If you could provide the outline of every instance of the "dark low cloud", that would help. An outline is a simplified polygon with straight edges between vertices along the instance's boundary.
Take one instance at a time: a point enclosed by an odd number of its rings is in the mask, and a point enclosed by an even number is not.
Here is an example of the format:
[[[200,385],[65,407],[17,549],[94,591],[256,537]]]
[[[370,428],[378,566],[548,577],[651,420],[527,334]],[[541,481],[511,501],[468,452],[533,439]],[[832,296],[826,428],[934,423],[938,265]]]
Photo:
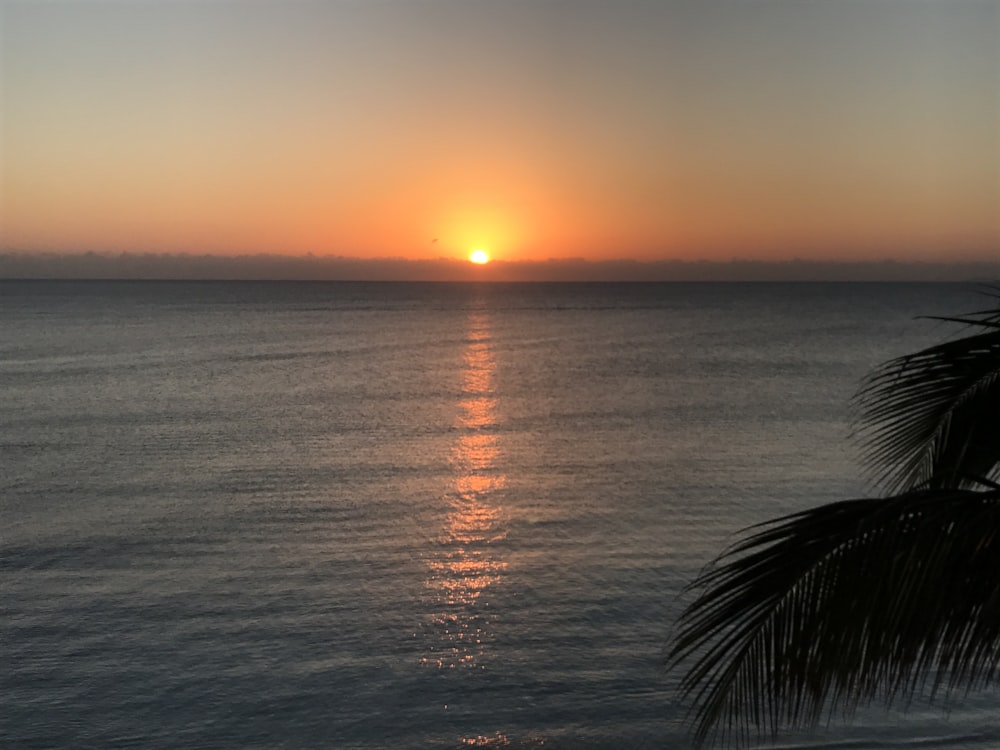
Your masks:
[[[622,260],[596,262],[574,259],[522,262],[497,261],[482,267],[450,259],[412,260],[393,258],[369,259],[338,257],[259,255],[236,256],[126,253],[40,253],[12,252],[0,253],[0,279],[116,279],[247,280],[490,281],[937,281],[995,280],[1000,277],[1000,250],[996,263],[911,263],[895,261],[845,262],[798,260],[779,262],[735,260],[729,262],[679,261],[642,262]]]

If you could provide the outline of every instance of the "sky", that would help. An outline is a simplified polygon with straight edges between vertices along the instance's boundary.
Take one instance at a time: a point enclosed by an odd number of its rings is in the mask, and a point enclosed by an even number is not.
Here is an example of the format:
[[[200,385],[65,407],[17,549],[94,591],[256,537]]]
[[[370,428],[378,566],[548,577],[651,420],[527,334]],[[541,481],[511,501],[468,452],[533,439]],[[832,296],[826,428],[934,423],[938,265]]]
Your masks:
[[[505,262],[636,260],[641,262],[758,260],[1000,262],[1000,4],[992,0],[531,0],[129,0],[0,0],[0,252],[338,256],[350,258],[463,259],[478,248]]]

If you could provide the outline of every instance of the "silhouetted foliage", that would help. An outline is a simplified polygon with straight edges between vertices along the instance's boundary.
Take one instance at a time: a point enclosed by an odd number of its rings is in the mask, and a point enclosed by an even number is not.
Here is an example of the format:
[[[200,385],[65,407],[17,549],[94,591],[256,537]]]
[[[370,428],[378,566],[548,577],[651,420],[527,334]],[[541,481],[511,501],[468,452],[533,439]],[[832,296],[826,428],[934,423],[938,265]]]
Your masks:
[[[864,414],[862,433],[868,443],[870,464],[878,480],[890,491],[901,491],[918,486],[943,487],[971,486],[994,471],[1000,458],[1000,309],[994,309],[955,318],[934,318],[965,324],[973,328],[975,333],[891,361],[878,368],[867,381],[858,398]],[[1000,303],[1000,294],[994,294],[994,300]]]
[[[868,452],[870,469],[888,496],[841,501],[779,518],[749,529],[746,536],[705,570],[689,587],[697,596],[684,612],[668,659],[672,666],[687,666],[679,689],[693,709],[695,744],[702,745],[711,739],[738,744],[776,734],[782,727],[811,725],[827,712],[845,712],[877,699],[892,705],[928,688],[931,695],[986,685],[1000,676],[1000,485],[993,481],[1000,467],[1000,292],[991,290],[997,308],[949,319],[973,328],[971,334],[885,363],[866,380],[856,400],[861,412],[859,434]]]

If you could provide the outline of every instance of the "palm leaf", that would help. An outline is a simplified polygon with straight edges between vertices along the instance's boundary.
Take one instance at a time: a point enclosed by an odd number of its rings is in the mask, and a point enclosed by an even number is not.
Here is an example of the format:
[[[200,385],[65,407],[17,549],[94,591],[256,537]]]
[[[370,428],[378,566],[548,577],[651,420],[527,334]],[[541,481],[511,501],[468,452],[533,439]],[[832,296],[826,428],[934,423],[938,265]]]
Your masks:
[[[691,584],[697,596],[684,613],[668,660],[674,665],[691,663],[681,683],[681,694],[693,705],[696,745],[714,737],[739,744],[752,736],[774,734],[781,725],[811,725],[829,711],[851,711],[858,705],[878,698],[890,704],[921,692],[980,686],[997,678],[1000,649],[1000,488],[990,483],[988,490],[926,489],[883,498],[844,501],[783,517],[758,527]]]
[[[900,492],[923,485],[931,487],[968,487],[975,483],[970,477],[994,477],[1000,462],[1000,307],[964,316],[937,319],[965,324],[975,329],[975,333],[892,360],[876,369],[865,383],[856,401],[862,414],[859,433],[867,449],[869,469],[874,479],[892,492]],[[1000,294],[994,290],[994,298],[1000,302]]]

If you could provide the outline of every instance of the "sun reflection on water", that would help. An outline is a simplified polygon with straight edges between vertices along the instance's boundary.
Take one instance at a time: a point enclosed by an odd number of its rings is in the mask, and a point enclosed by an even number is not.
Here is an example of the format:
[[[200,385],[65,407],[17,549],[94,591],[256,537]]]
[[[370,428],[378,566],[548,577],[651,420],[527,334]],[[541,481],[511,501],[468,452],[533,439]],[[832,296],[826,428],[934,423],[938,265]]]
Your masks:
[[[505,747],[510,745],[510,739],[500,731],[491,736],[479,735],[474,737],[462,738],[461,742],[463,745],[475,747]]]
[[[495,362],[493,356],[488,317],[483,313],[472,312],[469,317],[468,344],[465,354],[459,410],[454,426],[458,434],[450,459],[454,474],[454,489],[448,498],[450,506],[435,556],[428,562],[430,574],[426,582],[435,606],[432,623],[439,636],[422,663],[442,669],[467,668],[483,669],[495,617],[485,594],[502,579],[507,563],[498,558],[496,544],[506,537],[503,513],[498,495],[507,481],[498,464],[500,449],[497,433],[497,403],[494,393]]]

